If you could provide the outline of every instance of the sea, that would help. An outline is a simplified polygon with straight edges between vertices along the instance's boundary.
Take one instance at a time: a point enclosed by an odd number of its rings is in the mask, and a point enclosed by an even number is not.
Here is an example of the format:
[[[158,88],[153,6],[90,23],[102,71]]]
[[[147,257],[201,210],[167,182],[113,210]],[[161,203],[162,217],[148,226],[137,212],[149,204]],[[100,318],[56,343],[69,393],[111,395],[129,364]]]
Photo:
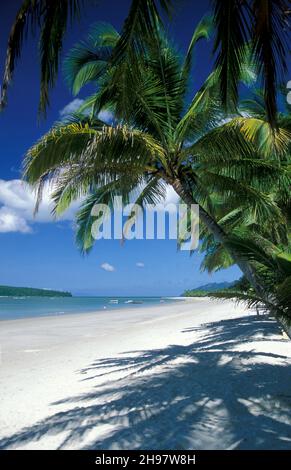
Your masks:
[[[135,309],[139,307],[158,305],[175,301],[175,299],[158,297],[79,297],[0,297],[0,320],[12,320],[35,317],[63,315],[70,314],[77,314],[98,311],[114,310],[126,308],[130,308]]]

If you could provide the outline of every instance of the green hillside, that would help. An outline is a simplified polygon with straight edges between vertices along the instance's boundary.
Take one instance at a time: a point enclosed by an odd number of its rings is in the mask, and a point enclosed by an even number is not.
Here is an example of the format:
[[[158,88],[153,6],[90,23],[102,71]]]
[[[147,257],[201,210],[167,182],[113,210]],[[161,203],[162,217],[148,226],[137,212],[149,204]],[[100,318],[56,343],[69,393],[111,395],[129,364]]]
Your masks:
[[[211,283],[204,285],[198,287],[193,289],[187,290],[182,294],[181,295],[181,296],[186,297],[203,297],[207,295],[212,292],[218,291],[219,290],[220,291],[224,289],[228,289],[233,286],[234,282],[223,282],[219,283]]]
[[[22,287],[0,286],[0,296],[14,296],[23,296],[27,297],[27,296],[50,297],[72,297],[72,294],[69,292],[65,292],[46,289],[42,289]]]

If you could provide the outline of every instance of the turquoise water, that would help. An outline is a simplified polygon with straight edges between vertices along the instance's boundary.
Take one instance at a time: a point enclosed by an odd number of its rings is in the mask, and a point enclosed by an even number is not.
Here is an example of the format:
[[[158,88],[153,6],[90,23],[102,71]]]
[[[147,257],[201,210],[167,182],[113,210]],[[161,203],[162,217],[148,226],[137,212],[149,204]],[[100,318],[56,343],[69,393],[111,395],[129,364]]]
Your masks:
[[[125,308],[135,308],[144,306],[159,305],[165,302],[171,302],[171,300],[158,297],[67,297],[57,297],[53,298],[45,297],[0,297],[0,320],[17,319],[33,317],[60,315],[97,311],[115,310]]]

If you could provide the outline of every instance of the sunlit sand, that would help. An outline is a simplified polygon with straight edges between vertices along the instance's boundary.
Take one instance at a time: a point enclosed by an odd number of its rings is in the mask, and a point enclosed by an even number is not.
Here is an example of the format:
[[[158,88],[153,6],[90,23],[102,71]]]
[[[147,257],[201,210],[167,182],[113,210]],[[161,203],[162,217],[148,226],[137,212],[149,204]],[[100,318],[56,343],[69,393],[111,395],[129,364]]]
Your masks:
[[[190,299],[160,306],[85,314],[9,321],[2,321],[0,325],[1,347],[1,382],[0,387],[1,415],[0,448],[33,449],[228,449],[291,449],[291,342],[283,337],[276,322],[266,316],[258,316],[231,303],[214,302],[204,299]]]

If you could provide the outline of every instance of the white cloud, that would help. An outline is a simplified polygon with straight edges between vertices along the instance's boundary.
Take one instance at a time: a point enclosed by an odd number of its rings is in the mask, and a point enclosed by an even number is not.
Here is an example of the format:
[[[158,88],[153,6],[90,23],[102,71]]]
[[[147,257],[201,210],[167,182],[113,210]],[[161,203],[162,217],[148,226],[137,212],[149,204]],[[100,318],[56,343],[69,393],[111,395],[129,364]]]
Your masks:
[[[18,179],[5,181],[0,179],[0,232],[17,232],[27,233],[32,231],[31,226],[34,222],[54,222],[55,220],[51,212],[53,207],[51,196],[53,188],[49,186],[44,187],[42,204],[41,202],[38,213],[34,216],[34,212],[36,197],[35,191],[25,183]],[[79,206],[81,201],[77,201],[57,220],[73,220],[76,211]]]
[[[31,228],[27,223],[25,219],[17,215],[16,213],[4,206],[0,208],[0,233],[16,232],[27,233],[32,232]]]
[[[114,120],[114,116],[112,112],[108,110],[101,110],[98,115],[98,118],[107,124],[112,124],[112,123]]]
[[[65,118],[71,114],[77,111],[84,102],[84,100],[77,98],[76,98],[65,106],[64,108],[60,110],[59,115],[60,113],[61,118]],[[107,124],[111,124],[114,120],[114,115],[111,111],[104,109],[106,110],[101,110],[98,115],[98,118]]]
[[[43,192],[43,198],[38,212],[34,217],[34,211],[36,199],[36,193],[32,188],[20,179],[8,180],[0,180],[0,232],[16,232],[27,233],[32,232],[32,225],[35,223],[43,223],[56,222],[52,214],[53,205],[51,197],[53,190],[52,185],[46,185]],[[73,221],[76,213],[81,203],[81,199],[73,203],[70,207],[57,221]],[[179,198],[172,188],[168,185],[166,195],[165,204],[177,204]]]
[[[175,204],[175,205],[179,203],[180,198],[173,188],[172,186],[168,185],[167,186],[166,190],[165,205],[170,204]]]
[[[142,268],[145,266],[143,262],[137,262],[136,265],[137,267]]]
[[[64,107],[59,113],[62,118],[63,118],[77,111],[79,108],[84,102],[84,100],[77,98],[76,98]]]
[[[102,264],[101,265],[100,267],[104,270],[108,272],[112,272],[115,271],[115,267],[106,262]]]

